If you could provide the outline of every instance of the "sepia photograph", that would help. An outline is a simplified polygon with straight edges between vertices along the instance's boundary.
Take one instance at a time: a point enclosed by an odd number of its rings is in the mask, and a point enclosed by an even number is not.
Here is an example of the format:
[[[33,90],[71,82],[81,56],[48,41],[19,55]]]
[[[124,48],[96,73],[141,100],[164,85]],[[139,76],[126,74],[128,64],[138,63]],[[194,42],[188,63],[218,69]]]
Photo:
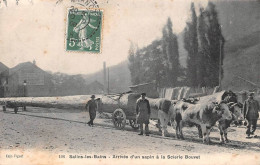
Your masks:
[[[254,0],[51,0],[0,0],[0,165],[120,165],[124,164],[155,165],[159,164],[198,165],[260,165],[260,0]]]

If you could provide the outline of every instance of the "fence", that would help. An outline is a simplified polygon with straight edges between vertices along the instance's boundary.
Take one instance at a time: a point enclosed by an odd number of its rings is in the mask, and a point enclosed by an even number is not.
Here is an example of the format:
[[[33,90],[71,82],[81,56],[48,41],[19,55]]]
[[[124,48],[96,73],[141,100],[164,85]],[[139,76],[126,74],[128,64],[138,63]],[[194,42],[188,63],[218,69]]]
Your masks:
[[[215,90],[216,91],[219,89],[217,88],[212,88],[204,87],[200,88],[182,87],[177,87],[173,88],[160,88],[159,91],[159,96],[160,98],[164,98],[172,100],[179,100],[183,98],[194,97],[199,96],[203,96],[213,94]]]

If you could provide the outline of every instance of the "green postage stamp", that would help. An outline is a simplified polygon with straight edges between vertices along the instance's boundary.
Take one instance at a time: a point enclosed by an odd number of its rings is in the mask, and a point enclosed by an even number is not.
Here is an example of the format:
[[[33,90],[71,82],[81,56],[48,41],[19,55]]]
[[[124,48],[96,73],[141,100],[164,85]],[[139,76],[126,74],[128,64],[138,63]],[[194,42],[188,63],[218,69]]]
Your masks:
[[[67,16],[66,46],[66,51],[77,51],[81,52],[100,53],[101,51],[101,41],[102,25],[103,11],[102,11],[98,9],[80,9],[76,8],[72,7],[68,9]]]

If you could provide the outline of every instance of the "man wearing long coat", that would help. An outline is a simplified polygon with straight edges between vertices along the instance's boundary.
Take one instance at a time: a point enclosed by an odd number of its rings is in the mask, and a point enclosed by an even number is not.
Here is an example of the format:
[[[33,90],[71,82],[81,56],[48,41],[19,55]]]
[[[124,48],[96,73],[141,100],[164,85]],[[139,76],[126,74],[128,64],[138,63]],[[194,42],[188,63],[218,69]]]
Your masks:
[[[247,121],[247,128],[246,135],[247,133],[247,138],[250,138],[250,135],[253,135],[254,137],[254,133],[256,129],[257,121],[259,117],[258,110],[259,112],[259,104],[257,100],[254,100],[253,95],[254,97],[254,93],[250,93],[247,100],[245,100],[243,108],[244,117]],[[252,126],[252,131],[251,129]]]
[[[141,96],[141,98],[137,100],[136,105],[137,122],[139,125],[140,123],[140,130],[141,130],[140,134],[137,135],[143,135],[143,124],[145,124],[145,132],[146,136],[149,136],[149,130],[148,126],[149,122],[150,114],[151,113],[149,101],[145,98],[146,94],[144,93],[142,93]]]
[[[95,101],[95,95],[92,95],[91,98],[92,99],[88,101],[85,108],[90,110],[89,111],[90,120],[87,124],[90,126],[93,126],[93,122],[96,116],[97,106],[96,102]]]

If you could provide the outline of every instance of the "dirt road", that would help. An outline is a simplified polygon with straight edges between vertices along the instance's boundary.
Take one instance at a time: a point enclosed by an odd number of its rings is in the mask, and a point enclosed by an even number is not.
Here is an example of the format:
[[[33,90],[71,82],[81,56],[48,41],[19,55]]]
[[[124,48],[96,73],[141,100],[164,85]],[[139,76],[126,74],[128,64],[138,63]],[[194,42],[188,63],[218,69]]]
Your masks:
[[[73,163],[80,164],[108,164],[110,160],[115,164],[128,163],[132,162],[143,164],[157,164],[158,162],[168,164],[176,163],[183,164],[223,164],[227,163],[238,164],[260,164],[260,138],[245,139],[245,128],[230,127],[228,135],[231,143],[219,145],[219,134],[216,128],[212,129],[211,137],[212,143],[208,145],[203,144],[201,139],[198,138],[197,128],[185,128],[184,131],[185,140],[180,140],[176,139],[172,128],[167,128],[170,132],[170,137],[162,138],[155,126],[150,124],[151,137],[141,136],[128,125],[125,130],[116,130],[113,126],[111,119],[104,119],[96,118],[94,127],[90,127],[85,124],[88,117],[88,113],[79,111],[75,112],[53,109],[36,108],[28,107],[26,111],[20,111],[15,115],[11,109],[7,109],[7,112],[0,111],[0,164],[69,164]],[[259,126],[255,134],[260,134]]]

